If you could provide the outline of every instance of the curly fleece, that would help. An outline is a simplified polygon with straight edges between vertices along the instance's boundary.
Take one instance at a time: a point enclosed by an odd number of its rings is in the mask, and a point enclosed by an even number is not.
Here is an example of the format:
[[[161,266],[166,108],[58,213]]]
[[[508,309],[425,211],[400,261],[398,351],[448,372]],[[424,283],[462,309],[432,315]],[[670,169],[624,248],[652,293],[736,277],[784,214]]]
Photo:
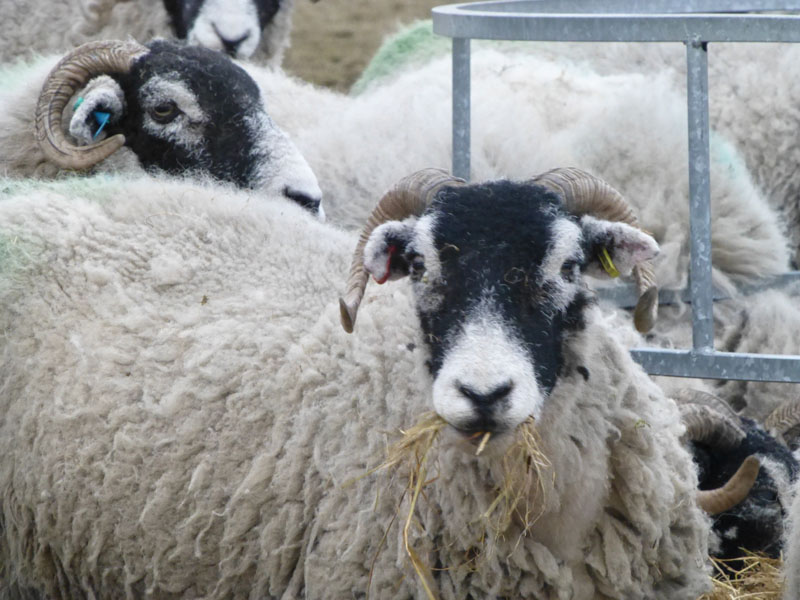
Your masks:
[[[109,179],[3,185],[0,326],[4,331],[0,367],[0,597],[105,598],[344,598],[369,594],[376,598],[425,597],[402,547],[401,520],[409,505],[402,476],[362,476],[382,459],[386,445],[430,407],[430,381],[408,287],[404,283],[370,288],[354,336],[340,330],[337,301],[356,237],[317,222],[297,207],[223,188],[162,181]],[[599,309],[587,313],[587,329],[569,341],[567,364],[537,426],[552,467],[543,515],[524,537],[516,525],[495,541],[480,516],[493,499],[500,459],[490,451],[478,458],[457,449],[444,434],[429,456],[436,478],[420,501],[410,542],[436,574],[432,584],[440,598],[533,597],[540,599],[693,599],[709,586],[705,555],[709,523],[694,504],[696,472],[678,438],[683,431],[676,408],[630,359]],[[484,551],[473,566],[465,561],[476,549]]]

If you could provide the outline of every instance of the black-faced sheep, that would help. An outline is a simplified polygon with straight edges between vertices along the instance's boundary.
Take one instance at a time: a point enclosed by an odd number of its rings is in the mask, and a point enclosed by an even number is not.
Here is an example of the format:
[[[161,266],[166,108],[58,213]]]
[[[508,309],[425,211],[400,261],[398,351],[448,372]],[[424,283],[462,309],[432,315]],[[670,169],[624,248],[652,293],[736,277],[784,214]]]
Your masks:
[[[177,38],[216,50],[222,50],[238,58],[252,58],[274,66],[279,65],[288,46],[294,0],[52,0],[46,3],[33,3],[22,0],[3,0],[0,4],[0,65],[17,57],[30,58],[35,55],[66,51],[87,41],[132,38],[143,43],[156,37]]]
[[[361,259],[378,278],[409,273],[409,279],[371,290],[359,309],[356,335],[343,334],[334,293],[344,279],[356,237],[321,224],[288,202],[252,203],[244,192],[210,190],[171,181],[78,179],[67,182],[16,182],[0,203],[2,239],[0,390],[0,581],[5,593],[37,592],[52,597],[342,597],[412,598],[426,594],[404,550],[404,538],[433,574],[430,584],[440,597],[634,598],[691,599],[707,588],[707,520],[695,503],[696,477],[676,405],[634,364],[583,284],[581,273],[604,247],[622,272],[653,255],[657,247],[650,237],[586,201],[580,179],[558,188],[552,175],[524,185],[504,182],[465,186],[434,171],[405,181],[381,203],[372,221],[353,273],[362,278]],[[548,461],[539,480],[544,489],[535,523],[513,518],[501,536],[483,515],[496,500],[505,449],[530,416]],[[412,501],[401,478],[385,472],[366,474],[383,459],[387,443],[432,407],[449,422],[428,454],[430,481],[408,527],[399,526]],[[465,436],[485,429],[494,433],[480,457]],[[352,325],[355,307],[347,295],[347,315]],[[589,179],[589,191],[608,192]]]
[[[116,171],[121,170],[161,170],[171,174],[204,176],[271,195],[285,195],[314,212],[320,211],[321,194],[316,178],[298,150],[267,113],[260,91],[248,74],[223,55],[203,48],[182,46],[168,41],[155,41],[146,46],[131,42],[89,42],[58,60],[49,59],[27,69],[21,83],[5,86],[0,99],[0,173],[20,177],[52,177],[66,170]],[[104,112],[108,119],[102,130],[95,114]],[[80,102],[71,101],[80,92]]]
[[[722,506],[714,512],[712,529],[717,534],[710,553],[715,557],[728,560],[742,557],[748,552],[758,552],[774,558],[779,557],[783,547],[788,510],[792,500],[792,488],[798,477],[800,466],[777,428],[773,427],[774,435],[751,419],[740,417],[723,399],[701,391],[687,389],[677,398],[684,422],[687,426],[687,438],[691,443],[693,457],[699,468],[699,489],[715,489],[724,485],[747,460],[757,459],[760,467],[752,477],[752,487],[735,504]],[[772,421],[780,421],[780,430],[788,430],[800,423],[800,415],[783,409],[784,417],[772,416]],[[726,565],[739,571],[731,561]]]

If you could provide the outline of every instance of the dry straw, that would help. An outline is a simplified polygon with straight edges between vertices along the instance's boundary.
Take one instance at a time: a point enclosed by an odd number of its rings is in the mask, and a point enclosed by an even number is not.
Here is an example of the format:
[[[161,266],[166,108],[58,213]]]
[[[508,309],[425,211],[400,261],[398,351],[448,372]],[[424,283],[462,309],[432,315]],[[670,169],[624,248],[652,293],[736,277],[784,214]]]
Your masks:
[[[782,559],[774,559],[750,553],[742,557],[730,560],[722,560],[712,559],[717,572],[713,580],[713,591],[702,596],[697,600],[780,600],[782,596],[782,588],[783,580],[781,572]],[[733,570],[732,565],[737,565],[739,570]]]
[[[485,520],[496,537],[502,535],[515,519],[522,527],[520,538],[526,533],[543,511],[545,490],[541,471],[551,465],[540,449],[540,444],[532,416],[517,428],[514,441],[502,457],[503,479],[497,490],[497,495],[485,512],[475,518]],[[427,480],[427,455],[441,431],[448,423],[433,411],[422,415],[414,426],[401,432],[403,437],[388,448],[386,460],[369,473],[408,465],[408,483],[403,496],[410,494],[411,498],[403,529],[403,541],[406,552],[430,600],[434,600],[431,568],[425,564],[411,545],[409,536],[418,500],[424,488],[436,479]],[[480,455],[490,440],[491,432],[481,432],[472,437],[480,440],[475,455]]]

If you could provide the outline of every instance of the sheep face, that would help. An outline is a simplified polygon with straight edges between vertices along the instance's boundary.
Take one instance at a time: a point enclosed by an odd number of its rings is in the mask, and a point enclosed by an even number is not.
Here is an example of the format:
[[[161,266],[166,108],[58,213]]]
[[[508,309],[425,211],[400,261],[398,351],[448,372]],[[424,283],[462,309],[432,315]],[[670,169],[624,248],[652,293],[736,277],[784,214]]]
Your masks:
[[[165,0],[164,4],[176,34],[180,39],[186,39],[189,43],[223,51],[236,58],[249,58],[259,46],[262,32],[272,21],[280,9],[288,0]]]
[[[72,117],[69,131],[82,145],[94,142],[99,126],[93,116],[98,110],[112,115],[98,139],[118,133],[124,134],[126,144],[137,156],[143,167],[175,174],[191,173],[205,175],[246,188],[285,196],[313,212],[321,214],[321,192],[313,172],[289,139],[274,123],[266,112],[258,87],[244,71],[220,53],[198,47],[187,47],[164,41],[155,41],[148,45],[149,51],[134,60],[128,72],[97,77],[86,88],[83,101]]]
[[[740,423],[746,435],[740,444],[731,449],[711,446],[705,443],[692,442],[693,455],[699,471],[699,484],[701,489],[715,488],[724,485],[747,456],[755,455],[761,459],[762,467],[749,494],[742,502],[714,517],[713,530],[719,535],[719,547],[712,552],[714,556],[724,559],[732,559],[742,556],[744,549],[754,552],[761,552],[776,558],[781,552],[786,511],[791,500],[790,488],[800,469],[791,451],[757,425],[754,421],[742,418]]]
[[[585,310],[592,298],[580,279],[582,270],[591,267],[600,248],[605,248],[621,270],[628,271],[635,264],[655,256],[657,245],[649,236],[630,226],[567,213],[559,196],[539,185],[495,182],[482,185],[443,188],[422,216],[383,223],[371,233],[364,250],[364,267],[379,282],[409,274],[412,281],[418,315],[430,353],[429,367],[433,380],[433,400],[436,411],[456,429],[466,434],[510,431],[530,416],[538,417],[559,375],[569,334],[585,326]]]

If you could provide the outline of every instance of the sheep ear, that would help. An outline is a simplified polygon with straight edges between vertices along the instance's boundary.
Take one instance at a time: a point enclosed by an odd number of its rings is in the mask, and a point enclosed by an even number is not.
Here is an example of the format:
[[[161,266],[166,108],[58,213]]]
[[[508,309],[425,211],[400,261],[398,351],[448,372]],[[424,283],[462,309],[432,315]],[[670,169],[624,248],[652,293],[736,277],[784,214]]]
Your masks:
[[[580,220],[588,250],[587,256],[594,259],[590,263],[603,270],[613,277],[619,275],[625,276],[630,274],[634,266],[653,258],[659,253],[658,243],[648,234],[641,230],[624,223],[601,220],[587,215],[583,216]]]
[[[69,132],[79,145],[87,145],[104,139],[107,135],[108,128],[122,119],[125,108],[124,94],[119,84],[112,78],[106,75],[102,75],[92,79],[80,94],[73,107],[74,111],[70,121]]]
[[[413,232],[412,218],[405,221],[391,221],[381,224],[372,231],[364,248],[364,266],[367,272],[380,284],[409,275],[408,263],[405,257],[405,251]]]

